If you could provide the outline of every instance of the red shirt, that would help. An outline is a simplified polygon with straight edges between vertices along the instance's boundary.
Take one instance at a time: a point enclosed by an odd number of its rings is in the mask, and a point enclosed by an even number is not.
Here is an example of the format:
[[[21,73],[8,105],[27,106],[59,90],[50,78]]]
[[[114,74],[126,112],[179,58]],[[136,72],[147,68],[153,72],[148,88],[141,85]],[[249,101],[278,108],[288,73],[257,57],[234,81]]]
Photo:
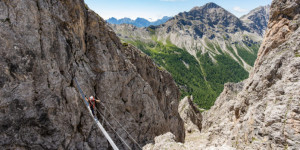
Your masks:
[[[93,98],[94,99],[89,99],[89,105],[94,107],[92,108],[95,108],[95,99]]]

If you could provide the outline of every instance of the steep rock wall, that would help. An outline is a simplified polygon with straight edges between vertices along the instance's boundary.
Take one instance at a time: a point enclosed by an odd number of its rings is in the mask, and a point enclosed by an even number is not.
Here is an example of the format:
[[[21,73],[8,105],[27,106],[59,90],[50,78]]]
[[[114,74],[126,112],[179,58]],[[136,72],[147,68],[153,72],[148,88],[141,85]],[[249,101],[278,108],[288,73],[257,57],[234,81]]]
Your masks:
[[[162,78],[145,78],[137,69],[138,61],[134,64],[129,61],[122,52],[125,51],[120,41],[111,29],[105,25],[105,21],[92,11],[88,9],[82,0],[17,0],[13,1],[3,0],[0,4],[0,59],[0,99],[0,119],[0,149],[106,149],[110,147],[102,134],[94,124],[82,102],[73,80],[75,76],[86,95],[94,95],[101,100],[103,105],[109,109],[123,126],[139,144],[143,145],[153,140],[155,136],[170,131],[176,135],[176,140],[183,141],[184,137],[183,124],[177,112],[179,92],[172,79],[167,73],[161,72],[154,76],[166,76]],[[113,127],[133,149],[139,149],[120,128],[110,115],[105,115]],[[121,149],[125,149],[125,147],[110,128],[105,125],[113,139]],[[150,61],[143,64],[144,68],[154,67]],[[165,93],[166,89],[173,96],[161,96],[157,93]],[[159,79],[161,83],[154,86],[149,81]],[[104,114],[104,108],[97,104],[97,108]]]

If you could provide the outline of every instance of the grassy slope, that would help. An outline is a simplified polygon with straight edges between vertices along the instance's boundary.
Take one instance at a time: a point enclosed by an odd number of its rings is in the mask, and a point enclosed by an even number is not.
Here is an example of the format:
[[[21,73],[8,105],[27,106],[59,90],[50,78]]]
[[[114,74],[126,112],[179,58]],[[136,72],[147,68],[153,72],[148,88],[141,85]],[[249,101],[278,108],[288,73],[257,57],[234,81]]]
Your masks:
[[[151,44],[144,43],[140,41],[130,41],[130,43],[136,46],[141,50],[152,58],[159,65],[164,68],[171,73],[176,82],[181,88],[182,97],[189,95],[193,95],[195,103],[199,105],[199,107],[203,108],[208,109],[213,105],[216,99],[223,90],[224,83],[229,82],[238,82],[248,77],[248,72],[235,61],[227,54],[224,54],[221,50],[217,49],[223,55],[217,55],[213,58],[218,61],[214,64],[208,54],[209,53],[203,54],[197,53],[198,60],[200,60],[200,65],[194,56],[191,55],[186,51],[177,47],[169,42],[165,45],[157,41]],[[251,66],[255,60],[257,51],[255,49],[255,55],[238,46],[238,51],[240,56],[248,63],[248,61]],[[188,68],[184,63],[188,64]],[[201,68],[203,69],[201,72]]]

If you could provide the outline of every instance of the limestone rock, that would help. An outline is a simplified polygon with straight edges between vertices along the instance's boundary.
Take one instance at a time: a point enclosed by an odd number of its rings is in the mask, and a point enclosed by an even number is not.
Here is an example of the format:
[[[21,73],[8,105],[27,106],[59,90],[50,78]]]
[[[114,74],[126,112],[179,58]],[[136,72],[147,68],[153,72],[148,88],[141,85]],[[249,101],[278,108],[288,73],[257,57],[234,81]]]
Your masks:
[[[121,124],[141,146],[153,141],[154,137],[167,132],[172,132],[178,141],[184,141],[183,123],[179,116],[177,110],[179,97],[179,91],[169,73],[157,71],[151,60],[132,63],[124,54],[125,49],[116,35],[97,14],[87,8],[82,0],[56,0],[52,1],[44,0],[16,0],[12,1],[2,0],[0,4],[0,88],[0,149],[108,149],[110,146],[89,115],[80,96],[73,80],[75,76],[86,95],[93,95],[100,99],[101,103],[96,106],[102,114],[109,110]],[[137,145],[128,137],[111,115],[106,113],[105,117],[122,138],[134,149],[139,149]],[[110,127],[105,123],[105,127],[120,149],[127,149]],[[151,75],[143,75],[139,68],[151,71]],[[103,119],[98,112],[98,118]],[[107,108],[105,111],[103,105]]]
[[[175,137],[172,133],[169,132],[163,135],[161,135],[157,137],[155,137],[155,144],[148,144],[142,148],[144,149],[142,150],[158,150],[165,149],[178,150],[182,150],[187,148],[181,143],[177,143],[174,139],[176,138]]]
[[[184,133],[183,122],[177,110],[178,108],[178,100],[180,97],[180,92],[173,79],[169,72],[159,69],[152,59],[135,47],[131,45],[125,46],[121,50],[125,57],[130,60],[131,63],[135,66],[137,71],[144,80],[150,85],[152,92],[158,99],[158,105],[164,116],[166,121],[165,123],[168,124],[168,129],[176,135],[175,140],[178,141],[184,141]]]
[[[202,116],[199,110],[198,111],[198,106],[195,106],[194,102],[193,104],[193,98],[191,97],[185,97],[185,98],[181,100],[179,105],[178,109],[180,116],[184,122],[185,124],[185,131],[189,133],[185,133],[187,134],[196,131],[201,131],[202,125]]]

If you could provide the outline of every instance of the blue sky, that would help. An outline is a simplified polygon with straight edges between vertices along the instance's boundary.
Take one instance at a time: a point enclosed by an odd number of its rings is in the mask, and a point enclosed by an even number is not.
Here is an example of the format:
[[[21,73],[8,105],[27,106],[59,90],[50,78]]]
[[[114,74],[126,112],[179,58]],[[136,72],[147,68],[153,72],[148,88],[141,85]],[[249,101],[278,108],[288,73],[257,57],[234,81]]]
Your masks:
[[[138,17],[142,17],[151,20],[155,20],[163,17],[164,16],[173,16],[181,12],[188,11],[196,6],[201,6],[209,2],[213,2],[217,4],[239,17],[247,13],[251,10],[255,8],[260,6],[264,6],[270,4],[272,0],[85,0],[89,7],[96,12],[105,19],[107,19],[111,17],[115,17],[119,19],[124,17],[128,17],[134,19]]]

